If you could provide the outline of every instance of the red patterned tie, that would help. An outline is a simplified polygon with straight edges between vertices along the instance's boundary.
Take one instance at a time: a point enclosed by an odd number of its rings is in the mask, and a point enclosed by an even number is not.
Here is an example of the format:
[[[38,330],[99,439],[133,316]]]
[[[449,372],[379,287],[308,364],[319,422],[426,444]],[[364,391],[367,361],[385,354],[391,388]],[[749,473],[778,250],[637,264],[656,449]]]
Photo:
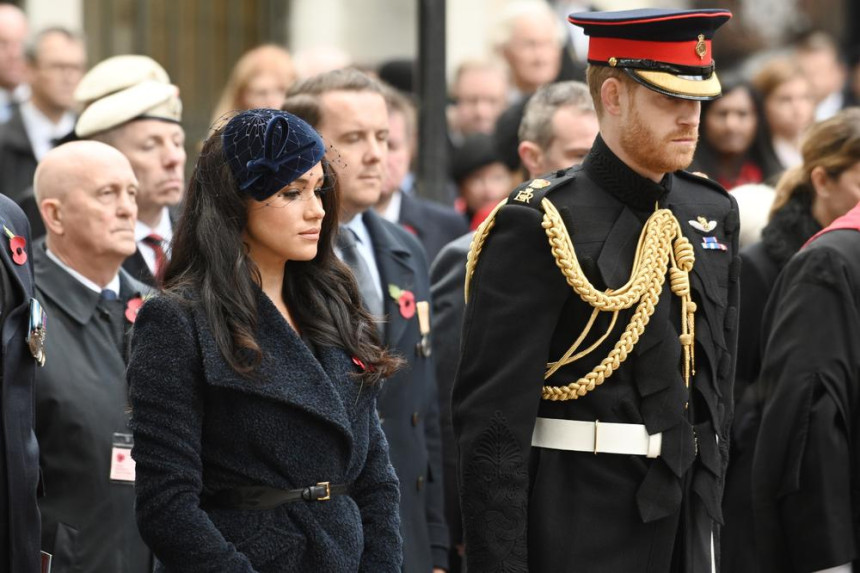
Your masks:
[[[163,268],[166,263],[166,254],[163,247],[164,239],[159,235],[155,233],[152,233],[142,239],[142,241],[152,249],[155,255],[155,270],[154,275],[157,282],[160,282]]]

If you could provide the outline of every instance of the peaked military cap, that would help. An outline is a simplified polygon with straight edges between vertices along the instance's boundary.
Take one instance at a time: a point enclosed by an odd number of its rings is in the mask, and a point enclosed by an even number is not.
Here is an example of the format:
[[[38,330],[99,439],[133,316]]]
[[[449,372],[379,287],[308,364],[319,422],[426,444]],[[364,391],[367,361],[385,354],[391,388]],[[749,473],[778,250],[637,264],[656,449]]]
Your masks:
[[[593,65],[616,67],[624,70],[637,82],[655,91],[678,98],[697,100],[711,100],[721,96],[721,86],[715,70],[711,43],[715,30],[731,18],[731,12],[723,9],[708,9],[683,11],[660,9],[638,9],[625,11],[576,13],[569,16],[570,23],[582,27],[589,38],[588,62]]]

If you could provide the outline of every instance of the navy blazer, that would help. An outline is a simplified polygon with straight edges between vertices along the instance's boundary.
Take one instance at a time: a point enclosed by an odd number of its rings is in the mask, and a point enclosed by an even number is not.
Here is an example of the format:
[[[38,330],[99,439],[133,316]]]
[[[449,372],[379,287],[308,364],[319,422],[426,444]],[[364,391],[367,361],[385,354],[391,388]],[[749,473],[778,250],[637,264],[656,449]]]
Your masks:
[[[316,357],[262,292],[258,290],[258,328],[255,335],[264,357],[253,378],[244,378],[229,367],[216,345],[204,310],[160,295],[144,304],[135,324],[128,372],[136,466],[137,519],[141,534],[166,571],[199,572],[365,571],[370,572],[399,572],[401,567],[397,478],[388,459],[386,442],[376,413],[376,389],[357,383],[353,375],[358,368],[341,348],[317,348]],[[303,488],[323,481],[350,485],[350,494],[334,496],[327,501],[289,503],[272,510],[246,511],[200,508],[201,497],[240,486],[260,485],[283,489]]]
[[[33,292],[33,273],[31,264],[17,265],[12,261],[8,238],[4,237],[0,239],[0,279],[2,283],[2,378],[0,382],[0,573],[11,573],[39,571],[40,520],[36,499],[39,471],[38,465],[39,453],[34,431],[34,383],[35,363],[25,340],[28,333],[29,305]],[[19,208],[7,197],[0,195],[0,223],[17,235],[27,239],[28,261],[32,259],[28,222]]]
[[[442,473],[442,451],[437,392],[433,359],[417,352],[417,346],[421,339],[417,314],[407,319],[401,313],[397,302],[389,293],[390,285],[413,292],[416,301],[430,301],[428,265],[423,249],[414,236],[398,225],[384,219],[372,210],[368,210],[362,216],[372,240],[376,262],[381,278],[386,318],[384,345],[408,361],[408,365],[387,381],[379,397],[379,409],[382,425],[389,442],[391,460],[400,480],[401,490],[401,517],[403,537],[404,569],[406,573],[425,573],[436,567],[447,569],[448,534],[444,514],[444,499]]]
[[[402,198],[399,218],[398,222],[408,230],[413,231],[420,241],[426,253],[427,262],[432,262],[443,247],[450,242],[469,231],[468,222],[451,207],[405,193],[401,193]]]

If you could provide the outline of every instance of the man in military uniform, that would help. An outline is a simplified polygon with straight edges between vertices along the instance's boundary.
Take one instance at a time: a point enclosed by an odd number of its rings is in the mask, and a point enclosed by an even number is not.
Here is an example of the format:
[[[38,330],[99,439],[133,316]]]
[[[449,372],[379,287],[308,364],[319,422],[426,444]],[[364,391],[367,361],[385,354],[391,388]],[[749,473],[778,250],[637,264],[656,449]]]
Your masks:
[[[620,12],[573,14],[570,19],[590,36],[588,80],[601,132],[582,165],[527,182],[514,191],[477,232],[470,255],[462,356],[453,393],[453,420],[460,453],[459,469],[467,567],[470,573],[499,570],[541,572],[714,572],[718,567],[720,500],[726,462],[736,335],[738,214],[736,204],[718,184],[684,171],[695,151],[701,101],[719,97],[720,88],[711,54],[711,35],[732,15],[725,10],[673,11],[651,9]]]

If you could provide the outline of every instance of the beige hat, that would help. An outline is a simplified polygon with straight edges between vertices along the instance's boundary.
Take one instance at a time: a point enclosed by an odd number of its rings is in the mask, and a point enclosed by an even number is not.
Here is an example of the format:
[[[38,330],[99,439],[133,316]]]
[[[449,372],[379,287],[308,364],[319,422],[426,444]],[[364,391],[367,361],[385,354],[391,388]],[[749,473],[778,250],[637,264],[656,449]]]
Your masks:
[[[175,122],[181,122],[182,105],[179,96],[179,89],[174,85],[152,80],[146,80],[137,84],[97,100],[87,107],[78,119],[75,129],[76,135],[80,138],[85,138],[97,133],[111,129],[134,119],[156,119]]]
[[[106,59],[93,67],[82,79],[75,90],[74,97],[77,102],[87,105],[98,99],[148,80],[152,80],[164,84],[170,84],[170,79],[163,67],[150,57],[139,55],[121,55]]]

